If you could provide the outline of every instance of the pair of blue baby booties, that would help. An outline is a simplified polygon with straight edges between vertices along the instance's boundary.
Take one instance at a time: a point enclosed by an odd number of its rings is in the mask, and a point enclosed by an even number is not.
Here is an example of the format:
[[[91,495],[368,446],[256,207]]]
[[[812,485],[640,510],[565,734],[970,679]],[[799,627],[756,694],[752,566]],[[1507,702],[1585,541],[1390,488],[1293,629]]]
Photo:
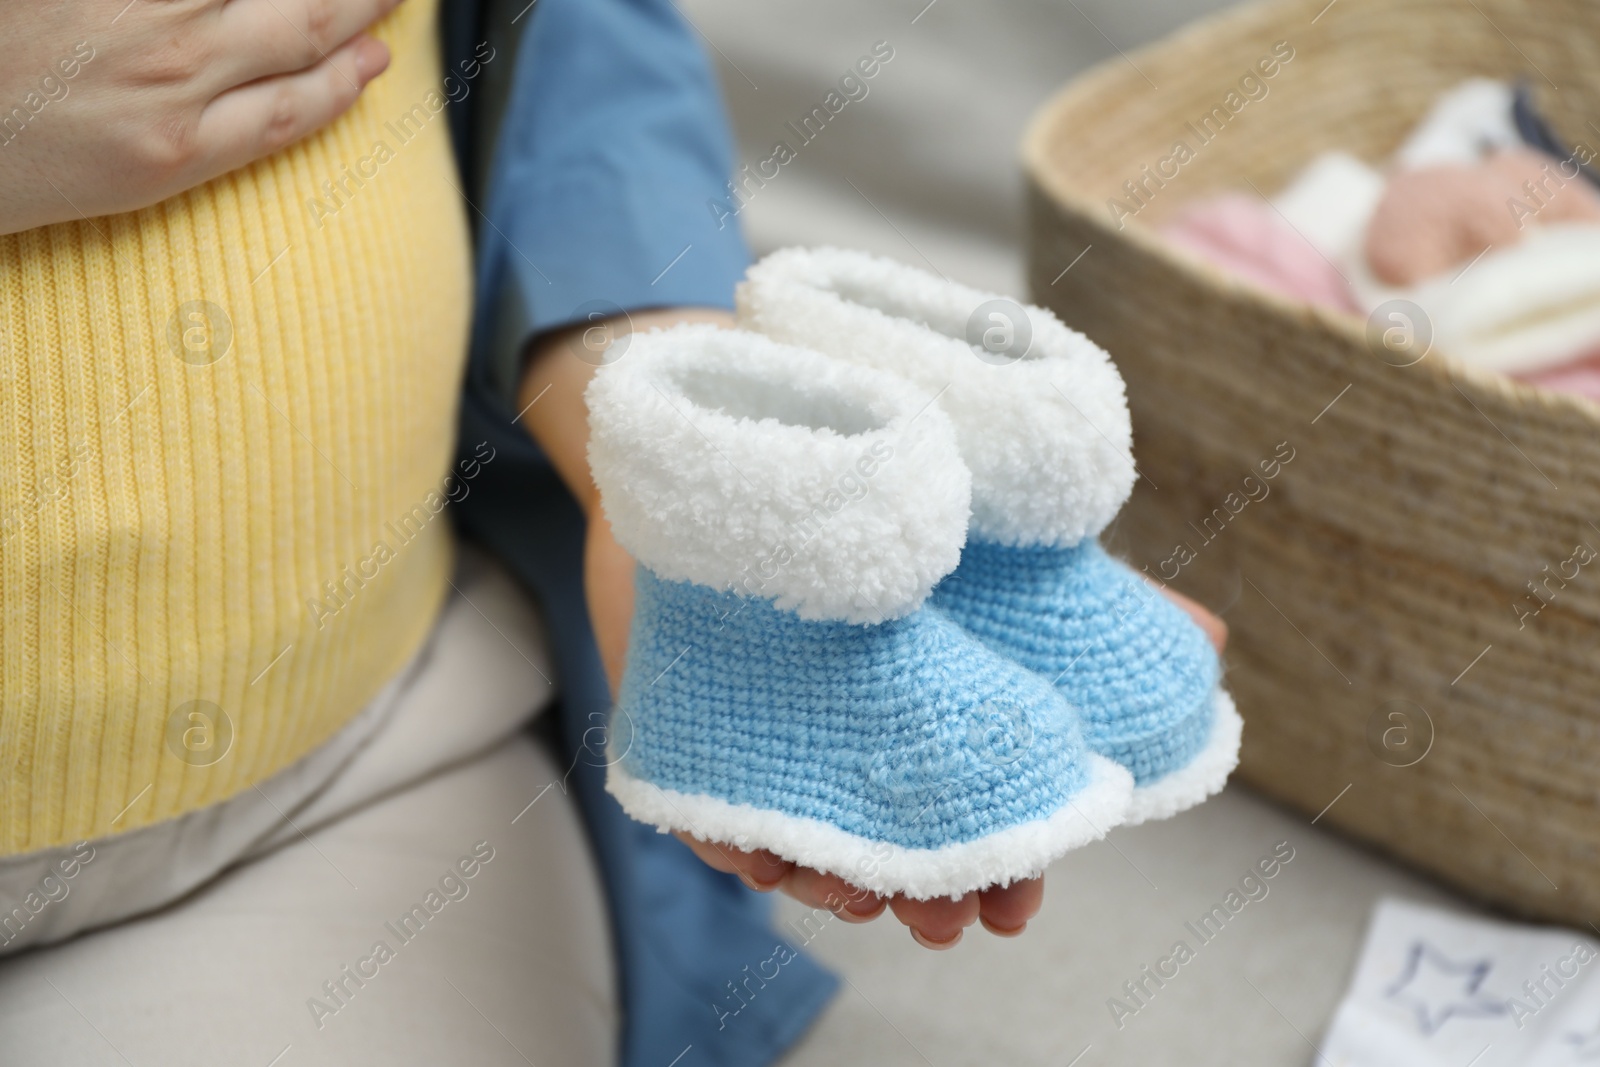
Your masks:
[[[634,336],[589,386],[591,468],[614,533],[640,563],[627,665],[608,740],[608,788],[635,819],[747,850],[764,849],[872,891],[927,900],[1037,876],[1050,862],[1121,824],[1171,816],[1220,790],[1237,759],[1240,727],[1207,635],[1150,583],[1105,552],[1097,538],[1132,490],[1131,430],[1120,377],[1104,352],[1046,311],[967,288],[889,260],[836,249],[788,249],[757,263],[739,289],[739,330],[689,326]]]

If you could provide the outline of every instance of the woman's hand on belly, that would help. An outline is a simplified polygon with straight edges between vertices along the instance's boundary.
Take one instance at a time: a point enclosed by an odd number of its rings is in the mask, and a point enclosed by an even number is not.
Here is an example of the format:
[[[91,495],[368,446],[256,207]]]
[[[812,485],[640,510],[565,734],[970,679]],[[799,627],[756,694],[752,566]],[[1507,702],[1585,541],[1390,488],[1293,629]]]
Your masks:
[[[354,104],[363,87],[388,65],[387,48],[363,32],[401,0],[84,0],[44,13],[38,5],[19,1],[0,4],[0,195],[0,235],[64,221],[144,208],[262,158],[327,125]]]

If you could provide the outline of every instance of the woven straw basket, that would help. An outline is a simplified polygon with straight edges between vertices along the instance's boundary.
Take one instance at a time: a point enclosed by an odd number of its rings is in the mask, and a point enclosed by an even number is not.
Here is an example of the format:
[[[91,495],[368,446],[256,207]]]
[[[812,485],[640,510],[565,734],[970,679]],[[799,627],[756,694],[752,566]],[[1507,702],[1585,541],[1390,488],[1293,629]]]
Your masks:
[[[1236,282],[1161,243],[1153,230],[1187,200],[1229,188],[1273,194],[1319,151],[1342,148],[1375,163],[1384,161],[1438,95],[1471,75],[1532,79],[1543,113],[1564,137],[1600,147],[1600,3],[1584,0],[1319,0],[1247,6],[1193,27],[1171,40],[1106,63],[1073,83],[1036,116],[1024,146],[1030,182],[1030,282],[1035,298],[1111,350],[1129,383],[1140,483],[1109,540],[1114,550],[1224,612],[1232,628],[1228,678],[1246,720],[1240,777],[1262,791],[1477,896],[1523,914],[1585,924],[1600,915],[1600,556],[1583,563],[1576,547],[1600,548],[1600,406],[1463,367],[1436,350],[1404,357],[1371,340],[1367,321],[1298,305]],[[1206,145],[1190,129],[1284,40],[1295,53]],[[1179,138],[1196,150],[1118,226],[1108,200],[1136,207],[1123,184],[1170,155]]]

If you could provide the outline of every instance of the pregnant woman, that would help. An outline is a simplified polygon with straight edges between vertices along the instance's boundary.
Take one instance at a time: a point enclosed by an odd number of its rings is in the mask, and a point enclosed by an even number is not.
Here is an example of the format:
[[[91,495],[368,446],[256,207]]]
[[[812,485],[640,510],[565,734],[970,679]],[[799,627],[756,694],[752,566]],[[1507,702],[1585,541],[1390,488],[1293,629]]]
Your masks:
[[[544,1062],[616,1062],[662,1063],[713,1035],[727,977],[774,950],[766,903],[674,841],[629,823],[603,792],[604,756],[592,728],[609,697],[584,605],[584,374],[625,324],[724,316],[747,256],[735,227],[718,230],[704,208],[733,169],[713,80],[692,32],[663,0],[448,3],[386,0],[89,0],[66,7],[0,4],[0,789],[0,1059],[7,1063],[479,1063],[524,1051]],[[815,964],[795,961],[782,996],[765,997],[716,1041],[726,1062],[765,1063],[793,1041],[826,1001],[833,983]],[[596,523],[587,556],[602,643],[615,659],[625,643],[632,566]],[[521,728],[555,699],[566,729],[545,716],[556,751]],[[519,401],[526,363],[553,380]],[[457,541],[459,525],[510,565]]]
[[[586,470],[583,385],[627,329],[691,319],[723,321],[747,255],[737,232],[705,210],[733,169],[713,81],[693,34],[664,0],[434,1],[353,0],[87,0],[55,11],[0,4],[0,699],[0,1059],[10,1062],[267,1063],[613,1062],[665,1064],[694,1044],[712,1062],[767,1063],[795,1040],[828,999],[833,981],[802,956],[785,965],[783,984],[728,1011],[728,982],[775,952],[762,900],[721,870],[861,920],[894,909],[926,944],[950,944],[974,920],[1015,931],[1038,909],[1038,883],[932,904],[882,901],[771,857],[676,841],[628,821],[604,793],[603,715],[625,651],[633,564],[611,539]],[[560,684],[554,755],[522,728]]]

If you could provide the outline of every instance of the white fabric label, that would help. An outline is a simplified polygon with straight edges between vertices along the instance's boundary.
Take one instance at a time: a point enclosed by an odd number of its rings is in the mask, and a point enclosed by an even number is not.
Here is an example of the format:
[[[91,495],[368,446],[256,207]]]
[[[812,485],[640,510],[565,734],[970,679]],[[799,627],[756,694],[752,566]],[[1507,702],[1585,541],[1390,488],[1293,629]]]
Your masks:
[[[1560,927],[1520,925],[1466,916],[1436,908],[1392,899],[1378,903],[1349,988],[1322,1043],[1320,1063],[1346,1067],[1560,1067],[1600,1064],[1600,941]]]

